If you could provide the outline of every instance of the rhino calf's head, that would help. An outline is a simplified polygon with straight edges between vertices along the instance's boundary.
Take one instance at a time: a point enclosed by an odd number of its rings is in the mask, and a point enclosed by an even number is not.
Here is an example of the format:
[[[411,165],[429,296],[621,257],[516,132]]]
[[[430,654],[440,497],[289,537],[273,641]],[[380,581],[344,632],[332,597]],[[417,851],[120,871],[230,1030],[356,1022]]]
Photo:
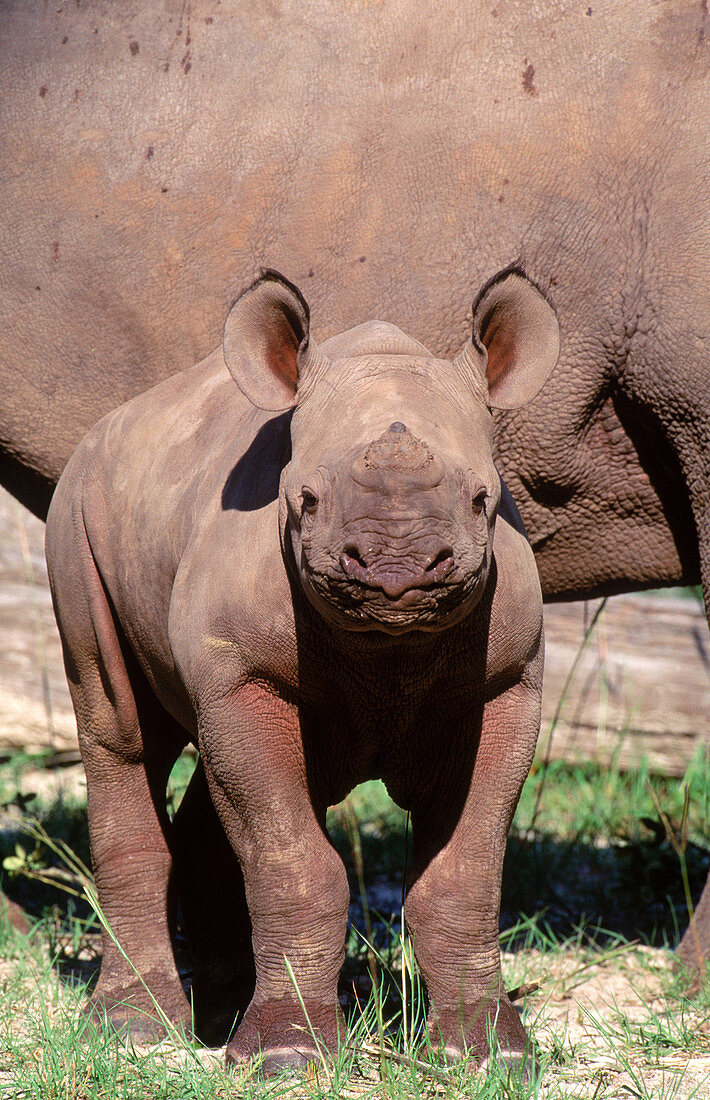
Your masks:
[[[508,271],[487,284],[474,305],[472,338],[454,361],[436,359],[427,349],[392,325],[376,321],[360,325],[316,347],[309,335],[309,308],[297,288],[275,272],[266,272],[234,303],[225,327],[224,352],[227,366],[242,391],[257,407],[277,412],[292,407],[292,459],[282,472],[280,489],[282,546],[292,557],[307,598],[326,619],[348,630],[439,631],[461,620],[479,601],[489,574],[494,526],[500,498],[500,481],[493,461],[491,405],[509,408],[525,403],[537,392],[553,368],[560,347],[556,316],[540,292],[521,272]]]

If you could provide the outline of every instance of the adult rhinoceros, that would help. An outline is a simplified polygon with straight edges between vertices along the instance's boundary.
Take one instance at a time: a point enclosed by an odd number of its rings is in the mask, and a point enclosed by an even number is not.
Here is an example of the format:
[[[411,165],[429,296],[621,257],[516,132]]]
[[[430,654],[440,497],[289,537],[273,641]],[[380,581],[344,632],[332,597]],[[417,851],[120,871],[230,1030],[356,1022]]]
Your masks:
[[[373,316],[398,323],[440,356],[452,355],[468,336],[470,289],[511,264],[522,265],[556,308],[563,336],[559,364],[540,396],[522,410],[497,414],[496,459],[526,521],[547,598],[578,597],[665,583],[701,581],[710,598],[710,288],[708,16],[706,0],[620,4],[605,0],[447,6],[403,0],[373,4],[209,0],[41,5],[18,0],[3,5],[0,20],[1,251],[0,282],[2,481],[41,516],[72,448],[96,418],[168,373],[199,361],[217,343],[230,301],[261,264],[276,266],[305,289],[317,316],[328,320],[318,340]],[[710,948],[710,890],[706,890],[699,915],[706,948]]]

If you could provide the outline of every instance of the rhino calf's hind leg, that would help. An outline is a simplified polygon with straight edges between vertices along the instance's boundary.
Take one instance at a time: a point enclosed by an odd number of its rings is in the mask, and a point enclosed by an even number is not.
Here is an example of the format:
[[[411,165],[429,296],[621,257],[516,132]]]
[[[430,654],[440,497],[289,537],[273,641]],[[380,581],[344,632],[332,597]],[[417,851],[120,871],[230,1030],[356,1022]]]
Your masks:
[[[187,737],[176,737],[177,727],[159,705],[119,634],[89,547],[81,516],[75,517],[70,525],[63,515],[53,522],[51,510],[47,536],[49,560],[66,564],[59,578],[51,577],[55,610],[62,634],[66,670],[76,714],[80,745],[87,778],[88,817],[93,866],[99,902],[111,932],[103,931],[103,956],[100,977],[87,1011],[107,1017],[118,1028],[141,1040],[157,1040],[165,1031],[157,1005],[172,1023],[190,1025],[190,1011],[174,961],[172,946],[172,860],[167,839],[170,827],[165,802],[166,779]]]
[[[175,900],[172,879],[172,858],[167,839],[170,826],[164,807],[165,786],[177,752],[168,752],[168,745],[152,746],[140,760],[129,760],[100,744],[83,751],[86,769],[91,848],[99,902],[111,931],[103,933],[103,957],[99,982],[90,1000],[89,1011],[101,1017],[105,1012],[116,1028],[129,1031],[134,1038],[152,1041],[166,1033],[161,1012],[174,1024],[189,1027],[191,1020],[190,1008],[176,968],[173,951]]]
[[[250,922],[241,869],[212,803],[202,763],[199,761],[173,821],[173,850],[181,918],[189,946],[193,977],[192,994],[196,1033],[207,1044],[220,1045],[226,1041],[238,1014],[246,1008],[253,994],[255,978]]]

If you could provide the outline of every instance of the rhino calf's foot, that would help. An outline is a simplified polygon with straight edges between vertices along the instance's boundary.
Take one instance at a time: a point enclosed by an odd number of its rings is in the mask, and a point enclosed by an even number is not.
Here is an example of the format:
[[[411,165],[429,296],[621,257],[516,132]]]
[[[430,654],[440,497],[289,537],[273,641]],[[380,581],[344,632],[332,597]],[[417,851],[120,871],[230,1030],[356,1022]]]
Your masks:
[[[528,1079],[527,1065],[532,1048],[532,1044],[516,1010],[511,1004],[506,994],[502,993],[500,999],[490,1001],[467,1011],[462,1009],[446,1011],[430,1018],[429,1028],[435,1048],[440,1050],[449,1064],[466,1060],[480,1072],[488,1072],[495,1059],[504,1064],[515,1077],[523,1081]],[[491,1051],[491,1043],[496,1050]]]
[[[507,1077],[511,1084],[529,1085],[531,1078],[530,1073],[532,1058],[526,1054],[505,1053],[501,1051],[495,1061],[489,1056],[478,1062],[476,1069],[479,1075],[487,1075],[492,1071],[494,1064],[505,1067],[504,1077]],[[498,1072],[500,1077],[500,1068]]]
[[[250,1007],[226,1051],[226,1066],[238,1068],[246,1065],[256,1058],[261,1058],[261,1069],[264,1076],[272,1076],[286,1069],[302,1069],[311,1062],[320,1060],[322,1054],[336,1050],[345,1033],[345,1022],[339,1007],[305,1002],[307,1021],[301,1008],[285,998],[255,1007]],[[317,1037],[320,1051],[314,1041],[311,1032]]]
[[[136,983],[117,994],[96,991],[87,1002],[83,1013],[99,1026],[106,1023],[122,1037],[141,1044],[154,1044],[165,1038],[171,1027],[187,1035],[192,1034],[190,1010],[183,995],[161,996],[156,992],[154,1001],[142,985]]]

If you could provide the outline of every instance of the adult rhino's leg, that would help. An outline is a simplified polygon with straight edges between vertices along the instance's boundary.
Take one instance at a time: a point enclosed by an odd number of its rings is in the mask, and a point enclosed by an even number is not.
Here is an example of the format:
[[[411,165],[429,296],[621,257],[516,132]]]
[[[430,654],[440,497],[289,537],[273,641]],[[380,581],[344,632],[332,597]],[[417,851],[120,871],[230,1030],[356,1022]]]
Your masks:
[[[30,930],[30,924],[22,908],[15,902],[8,898],[2,893],[0,893],[0,928],[5,925],[24,935],[28,934]]]
[[[689,469],[686,476],[690,477],[693,470],[694,483],[690,488],[691,501],[698,534],[700,571],[706,614],[710,626],[710,395],[708,395],[706,429],[708,436],[703,447],[697,447],[688,462]],[[678,956],[692,976],[692,984],[697,986],[708,980],[710,959],[710,870],[705,885],[695,910],[693,922],[689,924],[678,947]]]
[[[678,956],[692,976],[692,985],[697,988],[707,975],[707,966],[710,961],[710,872],[694,914],[694,924],[689,924],[678,947]]]
[[[495,1033],[504,1059],[512,1067],[525,1063],[529,1050],[529,1038],[505,991],[500,970],[499,919],[502,867],[509,826],[533,757],[539,726],[539,690],[521,683],[485,706],[476,750],[477,729],[469,729],[470,745],[462,745],[466,725],[447,721],[435,743],[460,747],[437,765],[438,782],[421,804],[412,808],[414,855],[405,915],[430,998],[429,1032],[433,1043],[442,1047],[450,1059],[470,1057],[477,1065],[484,1066],[490,1054],[489,1035]],[[476,752],[468,770],[462,766],[467,753]]]
[[[680,343],[669,342],[658,359],[632,358],[630,378],[624,383],[632,399],[652,413],[658,437],[654,440],[655,451],[662,454],[669,450],[679,468],[682,483],[685,487],[695,530],[675,531],[679,546],[697,545],[697,558],[686,550],[680,554],[683,566],[682,584],[701,582],[706,614],[710,626],[710,366],[705,352],[703,358],[697,354],[697,340]],[[695,985],[703,980],[710,960],[710,873],[695,911],[695,924],[687,927],[678,949],[679,958],[691,973]],[[696,323],[707,325],[707,311],[698,317]],[[651,469],[652,477],[663,478],[664,472]],[[692,384],[683,385],[683,377],[692,380]],[[683,364],[684,375],[680,374],[679,363]]]
[[[697,530],[701,580],[707,619],[710,626],[710,393],[706,405],[708,411],[704,426],[707,437],[701,444],[684,449],[682,462],[688,482],[692,508]],[[692,985],[697,987],[708,979],[710,960],[710,870],[705,885],[695,910],[693,920],[686,929],[678,948],[678,956],[691,975]]]
[[[255,978],[250,924],[241,869],[215,810],[207,784],[202,762],[199,761],[173,821],[173,851],[182,923],[188,940],[193,975],[192,996],[196,1032],[203,1041],[217,1045],[226,1042],[238,1014],[246,1008],[253,994]]]
[[[207,702],[200,707],[200,749],[215,806],[243,870],[251,922],[256,978],[255,994],[227,1050],[227,1063],[240,1064],[261,1053],[267,1073],[286,1065],[300,1065],[316,1056],[311,1027],[329,1050],[335,1048],[345,1026],[337,1003],[337,982],[343,959],[349,896],[345,867],[327,839],[324,826],[325,806],[315,810],[310,796],[297,710],[264,686],[251,683],[216,700],[216,690],[206,692]]]
[[[178,736],[155,699],[117,627],[87,541],[79,506],[71,518],[69,506],[50,515],[46,544],[56,612],[62,638],[66,670],[76,714],[80,745],[87,777],[89,829],[98,900],[111,932],[103,932],[103,956],[100,979],[90,999],[90,1009],[137,1038],[152,1040],[164,1033],[160,1010],[175,1024],[190,1024],[189,1007],[175,965],[171,940],[170,853],[166,837],[170,828],[165,805],[166,779],[187,737]]]

